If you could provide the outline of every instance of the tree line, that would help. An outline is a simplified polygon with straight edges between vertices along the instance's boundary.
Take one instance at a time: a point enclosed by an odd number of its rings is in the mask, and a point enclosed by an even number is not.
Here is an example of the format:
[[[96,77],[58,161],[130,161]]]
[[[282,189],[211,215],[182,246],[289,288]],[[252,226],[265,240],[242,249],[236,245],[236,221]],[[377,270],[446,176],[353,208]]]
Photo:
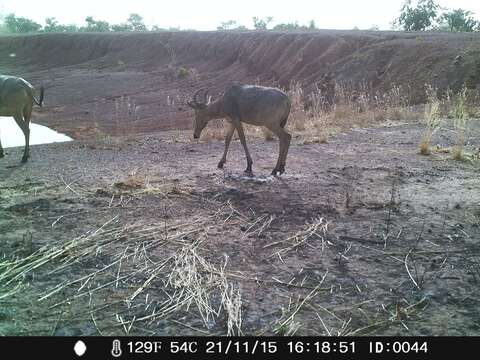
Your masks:
[[[44,26],[30,19],[23,17],[18,17],[12,13],[3,17],[1,27],[4,32],[15,33],[27,33],[44,32],[48,33],[55,32],[138,32],[153,31],[168,30],[162,29],[155,25],[149,29],[145,24],[142,16],[136,13],[131,13],[125,22],[118,24],[111,24],[103,20],[97,20],[90,16],[85,17],[85,26],[79,26],[75,24],[60,24],[55,17],[46,18]],[[170,30],[179,30],[177,29],[167,29]]]
[[[73,24],[60,24],[55,17],[46,17],[44,26],[30,19],[23,17],[19,17],[12,13],[3,17],[0,26],[0,31],[12,33],[30,33],[43,32],[47,33],[56,32],[136,32],[176,30],[181,30],[178,28],[172,28],[164,29],[155,25],[149,28],[145,24],[142,16],[136,13],[130,14],[126,22],[118,24],[111,24],[103,20],[97,20],[90,16],[86,17],[84,26],[80,26]],[[277,24],[273,29],[274,30],[318,30],[313,19],[306,25],[300,25],[298,22]],[[272,30],[268,28],[274,17],[258,18],[260,17],[252,17],[254,30]],[[233,19],[220,24],[216,29],[220,31],[233,30],[243,31],[241,30],[250,30],[245,26],[239,25]]]
[[[418,0],[414,6],[411,0],[407,0],[404,4],[400,12],[400,16],[394,21],[393,26],[406,31],[440,31],[467,32],[480,31],[480,21],[475,20],[471,11],[460,9],[447,9],[443,8],[433,0]]]
[[[391,23],[394,29],[409,31],[438,31],[467,32],[480,31],[480,22],[475,19],[472,12],[464,9],[444,9],[433,0],[418,0],[414,5],[411,0],[406,0],[400,11],[400,15]],[[32,20],[24,17],[18,17],[12,13],[0,18],[0,31],[11,33],[60,32],[135,32],[158,31],[179,31],[179,28],[162,29],[156,25],[148,28],[145,24],[142,16],[136,13],[131,13],[125,22],[118,24],[111,24],[103,20],[97,20],[92,16],[86,17],[84,27],[73,24],[60,24],[55,17],[46,18],[44,26]],[[313,19],[307,24],[301,24],[297,22],[281,23],[271,26],[274,17],[269,17],[264,18],[252,17],[253,29],[258,30],[289,31],[312,31],[319,30]],[[243,31],[250,30],[246,26],[239,24],[234,20],[229,20],[221,23],[217,28],[218,31]],[[379,30],[378,26],[375,25],[366,30]],[[359,30],[356,26],[353,30]]]

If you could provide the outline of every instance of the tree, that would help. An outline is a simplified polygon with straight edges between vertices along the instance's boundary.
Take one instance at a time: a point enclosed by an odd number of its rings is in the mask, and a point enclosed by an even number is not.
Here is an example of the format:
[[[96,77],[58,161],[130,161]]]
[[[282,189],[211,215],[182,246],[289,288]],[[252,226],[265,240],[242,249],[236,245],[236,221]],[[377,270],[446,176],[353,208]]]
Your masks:
[[[310,20],[308,27],[308,30],[315,31],[313,30],[318,30],[318,27],[317,29],[316,24],[314,20]]]
[[[426,30],[430,28],[437,17],[440,6],[432,0],[418,0],[416,7],[411,6],[412,0],[407,0],[401,10],[401,13],[399,17],[396,21],[405,31],[422,31]]]
[[[58,26],[58,31],[67,32],[79,32],[80,30],[80,29],[77,25],[73,24],[64,25],[62,24]]]
[[[111,25],[111,30],[115,32],[128,32],[133,31],[133,28],[131,24],[123,23],[119,24],[115,24]]]
[[[108,22],[99,20],[94,20],[93,16],[88,16],[85,20],[86,24],[87,22],[87,27],[81,29],[84,31],[89,32],[106,32],[110,31],[110,26]]]
[[[5,32],[7,31],[4,21],[4,17],[3,13],[0,13],[0,34],[1,32]]]
[[[153,25],[151,28],[151,31],[165,31],[165,29],[161,28],[157,25]]]
[[[292,23],[281,23],[274,26],[273,30],[282,31],[311,31],[318,30],[315,24],[314,20],[310,20],[308,24],[309,25],[299,25],[297,21],[296,21]]]
[[[480,26],[480,22],[477,22],[471,15],[474,13],[461,9],[457,9],[443,14],[441,18],[445,26],[442,26],[442,28],[446,28],[446,30],[450,31],[469,32],[473,32],[477,26]]]
[[[238,30],[248,30],[245,26],[241,25],[237,25],[237,22],[234,20],[229,20],[225,22],[222,22],[220,26],[217,27],[218,32],[219,31]]]
[[[24,33],[35,32],[39,31],[42,27],[41,25],[29,19],[21,17],[17,17],[12,13],[4,18],[5,27],[8,32],[15,33]]]
[[[269,23],[273,20],[273,17],[267,17],[264,19],[256,18],[258,17],[253,17],[254,28],[257,30],[267,30],[267,27]]]
[[[143,17],[136,13],[131,13],[126,22],[132,27],[133,31],[147,31],[147,28],[143,21]]]
[[[58,24],[58,21],[53,17],[49,18],[46,18],[45,22],[46,24],[44,28],[43,27],[43,31],[48,32],[78,32],[79,30],[78,26],[74,24],[65,25],[63,24]]]
[[[59,27],[58,22],[55,17],[49,17],[45,19],[46,26],[45,24],[44,28],[44,31],[47,32],[57,32],[62,30],[60,29],[62,25],[60,25]]]
[[[296,21],[292,23],[282,23],[278,24],[273,27],[273,30],[280,31],[290,31],[301,30],[302,27],[299,25],[297,21]]]
[[[232,30],[235,25],[236,25],[236,21],[234,20],[229,20],[225,22],[221,22],[221,25],[217,27],[217,30],[220,31]]]

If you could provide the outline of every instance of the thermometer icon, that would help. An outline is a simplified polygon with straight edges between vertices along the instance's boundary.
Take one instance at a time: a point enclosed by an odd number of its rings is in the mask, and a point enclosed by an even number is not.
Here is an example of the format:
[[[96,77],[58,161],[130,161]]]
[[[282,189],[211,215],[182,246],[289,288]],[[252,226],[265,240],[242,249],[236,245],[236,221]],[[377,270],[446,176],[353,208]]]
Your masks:
[[[114,341],[113,339],[113,344],[111,352],[112,356],[116,357],[120,357],[122,353],[121,349],[121,345],[120,340],[115,339]]]

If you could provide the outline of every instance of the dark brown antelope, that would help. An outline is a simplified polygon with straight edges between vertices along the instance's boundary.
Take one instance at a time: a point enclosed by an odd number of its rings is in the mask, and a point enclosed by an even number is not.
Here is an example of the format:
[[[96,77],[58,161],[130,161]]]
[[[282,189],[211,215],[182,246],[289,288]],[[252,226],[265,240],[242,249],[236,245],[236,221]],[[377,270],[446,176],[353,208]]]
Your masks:
[[[26,162],[29,157],[29,141],[30,131],[29,126],[34,103],[42,107],[44,92],[43,86],[40,89],[40,95],[38,99],[35,96],[35,88],[28,82],[21,78],[12,76],[0,75],[0,116],[12,116],[22,131],[25,137],[25,144],[24,153],[22,158],[22,162]],[[0,158],[4,157],[3,149],[0,141]]]
[[[221,97],[212,102],[207,100],[208,89],[203,92],[203,100],[199,102],[198,97],[202,89],[198,90],[191,101],[187,104],[195,110],[194,138],[199,138],[202,131],[210,120],[224,118],[230,123],[226,133],[224,153],[217,167],[223,168],[234,131],[236,130],[246,154],[247,166],[245,172],[251,174],[253,162],[247,147],[242,123],[265,127],[279,137],[279,154],[277,163],[272,172],[273,175],[282,174],[285,170],[286,159],[291,139],[291,135],[284,130],[290,112],[291,102],[285,93],[278,89],[268,87],[234,84],[228,88]]]

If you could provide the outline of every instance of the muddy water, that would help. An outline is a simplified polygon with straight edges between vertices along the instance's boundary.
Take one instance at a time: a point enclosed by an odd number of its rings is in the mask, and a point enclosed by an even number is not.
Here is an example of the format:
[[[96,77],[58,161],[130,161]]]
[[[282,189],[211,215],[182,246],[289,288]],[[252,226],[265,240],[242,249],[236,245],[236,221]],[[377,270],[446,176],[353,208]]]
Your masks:
[[[20,146],[24,146],[25,141],[23,133],[16,123],[14,119],[10,117],[0,117],[0,139],[1,143],[4,148]],[[32,145],[59,142],[71,141],[72,139],[65,135],[57,132],[45,126],[32,123],[30,125],[30,144]]]

